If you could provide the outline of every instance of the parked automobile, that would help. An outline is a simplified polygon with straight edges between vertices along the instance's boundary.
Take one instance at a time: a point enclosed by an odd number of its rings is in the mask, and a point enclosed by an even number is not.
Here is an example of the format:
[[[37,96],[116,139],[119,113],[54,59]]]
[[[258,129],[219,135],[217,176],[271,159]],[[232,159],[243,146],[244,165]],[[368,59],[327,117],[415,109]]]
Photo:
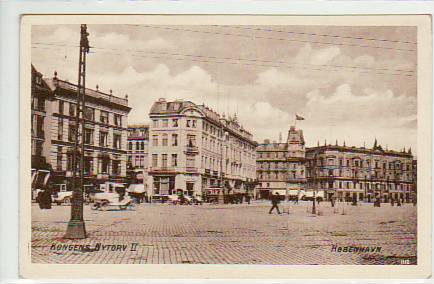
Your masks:
[[[145,186],[142,182],[141,184],[130,184],[128,188],[126,190],[131,198],[135,199],[137,202],[138,203],[144,202],[142,201],[144,200],[146,193]]]
[[[132,210],[135,208],[135,204],[133,200],[128,196],[122,196],[121,194],[114,192],[103,192],[101,193],[97,193],[94,197],[94,202],[92,205],[91,209],[96,210],[107,210],[112,208],[121,210],[125,210],[127,209]]]
[[[173,195],[168,195],[168,202],[177,205],[175,204],[180,204],[189,205],[193,203],[194,201],[192,197],[187,195],[183,195],[183,202],[181,199],[180,195],[176,194],[171,194]]]
[[[180,203],[180,199],[178,195],[176,194],[171,194],[173,195],[168,195],[168,202],[172,204],[176,205]]]
[[[55,192],[52,196],[52,201],[58,205],[62,205],[62,204],[66,205],[70,205],[71,204],[72,196],[72,191],[62,191],[58,192]]]

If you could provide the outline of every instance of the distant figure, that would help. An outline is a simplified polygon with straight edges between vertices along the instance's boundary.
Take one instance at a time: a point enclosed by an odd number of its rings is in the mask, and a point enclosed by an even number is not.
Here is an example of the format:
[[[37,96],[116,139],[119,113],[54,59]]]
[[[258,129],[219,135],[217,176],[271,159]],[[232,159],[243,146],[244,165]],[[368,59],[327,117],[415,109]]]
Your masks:
[[[40,209],[51,209],[52,203],[51,190],[48,188],[46,188],[38,194],[39,205]]]
[[[294,204],[298,204],[299,199],[298,196],[298,195],[295,197]]]
[[[335,198],[333,197],[330,198],[331,206],[332,207],[336,206],[335,205]]]
[[[397,206],[401,207],[399,206],[403,205],[401,203],[401,199],[398,198],[397,202]]]
[[[391,206],[394,206],[395,202],[394,203],[394,199],[395,198],[391,197]]]
[[[352,197],[352,201],[351,205],[353,206],[357,206],[357,197],[355,196]]]
[[[249,205],[250,204],[251,198],[251,197],[248,193],[246,196],[246,201]]]
[[[279,193],[276,193],[276,195],[271,195],[271,199],[272,205],[271,209],[269,210],[269,214],[271,214],[274,209],[275,207],[276,209],[279,215],[280,214],[282,213],[280,211],[278,205],[280,202],[280,198]]]
[[[374,207],[381,207],[381,202],[380,198],[377,197],[375,200],[374,205]]]
[[[317,204],[319,205],[321,201],[321,197],[316,197]]]

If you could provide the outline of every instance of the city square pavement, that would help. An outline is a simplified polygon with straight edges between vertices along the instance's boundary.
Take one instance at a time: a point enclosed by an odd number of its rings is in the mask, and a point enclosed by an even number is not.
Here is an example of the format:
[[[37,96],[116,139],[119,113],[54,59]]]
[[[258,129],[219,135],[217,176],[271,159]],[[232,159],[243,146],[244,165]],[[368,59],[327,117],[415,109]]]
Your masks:
[[[140,204],[132,211],[95,211],[90,209],[90,205],[85,205],[84,213],[88,238],[81,240],[62,240],[70,215],[70,206],[55,206],[50,210],[40,210],[37,204],[32,204],[32,261],[36,263],[80,263],[177,264],[181,263],[202,264],[301,264],[305,265],[322,264],[416,264],[416,207],[411,204],[405,204],[401,207],[393,207],[389,204],[384,204],[378,209],[367,203],[357,206],[341,203],[332,208],[328,202],[322,202],[318,207],[318,215],[311,215],[312,202],[300,202],[297,206],[292,203],[287,207],[289,214],[268,214],[270,204],[266,202],[255,202],[251,204],[203,205],[194,205]],[[286,206],[280,204],[281,210]]]

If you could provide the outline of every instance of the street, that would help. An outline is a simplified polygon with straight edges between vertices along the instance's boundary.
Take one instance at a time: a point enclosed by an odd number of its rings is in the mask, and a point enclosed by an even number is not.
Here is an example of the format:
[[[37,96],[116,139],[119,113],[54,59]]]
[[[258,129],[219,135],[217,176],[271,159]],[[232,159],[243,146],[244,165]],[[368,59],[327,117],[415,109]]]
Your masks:
[[[160,204],[139,204],[134,211],[95,211],[90,209],[90,205],[85,205],[84,213],[88,238],[81,240],[62,240],[70,217],[70,206],[55,206],[50,210],[40,210],[37,204],[32,204],[32,262],[37,263],[77,263],[174,264],[184,263],[199,264],[280,264],[303,265],[371,264],[416,264],[416,234],[417,230],[416,217],[417,207],[407,203],[400,207],[392,207],[388,204],[384,204],[379,208],[374,208],[372,204],[364,203],[358,206],[341,203],[332,209],[329,202],[323,202],[317,206],[318,215],[311,215],[312,202],[300,202],[297,206],[290,202],[288,214],[267,214],[271,203],[258,201],[251,204],[200,205],[188,206]],[[285,208],[284,204],[280,204],[280,209]]]

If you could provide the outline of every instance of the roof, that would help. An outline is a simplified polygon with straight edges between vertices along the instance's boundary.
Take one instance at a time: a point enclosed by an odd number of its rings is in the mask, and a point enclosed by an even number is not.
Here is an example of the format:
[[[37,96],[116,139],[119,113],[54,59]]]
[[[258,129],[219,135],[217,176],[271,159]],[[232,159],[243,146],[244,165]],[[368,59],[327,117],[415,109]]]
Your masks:
[[[287,149],[287,143],[266,143],[264,144],[259,144],[256,149],[256,151],[286,151]]]
[[[110,94],[105,93],[98,90],[94,90],[87,87],[85,93],[87,97],[88,96],[108,102],[132,109],[128,107],[128,98],[123,98],[117,97]],[[52,78],[44,78],[44,80],[52,91],[59,89],[61,89],[73,92],[77,92],[77,85],[63,80],[61,80],[56,77]]]
[[[159,101],[155,102],[152,106],[150,110],[150,114],[163,114],[176,113],[180,113],[181,110],[189,106],[196,106],[195,104],[189,101],[183,101],[179,100],[171,102],[168,102],[165,100],[160,99]]]
[[[152,106],[150,110],[150,115],[160,115],[171,114],[175,115],[180,114],[187,108],[195,108],[204,115],[205,118],[211,121],[220,127],[223,127],[224,129],[242,137],[249,140],[251,143],[256,144],[256,142],[254,141],[251,133],[243,128],[237,121],[236,116],[233,118],[225,118],[224,115],[222,116],[215,111],[208,107],[203,104],[202,105],[198,105],[190,101],[177,100],[170,102],[162,98],[155,102]]]
[[[349,152],[367,154],[376,155],[393,156],[411,158],[413,157],[411,153],[401,152],[390,150],[377,150],[361,147],[355,147],[330,145],[326,145],[324,146],[310,147],[306,148],[306,152],[310,152],[317,151],[321,152],[330,151]]]

